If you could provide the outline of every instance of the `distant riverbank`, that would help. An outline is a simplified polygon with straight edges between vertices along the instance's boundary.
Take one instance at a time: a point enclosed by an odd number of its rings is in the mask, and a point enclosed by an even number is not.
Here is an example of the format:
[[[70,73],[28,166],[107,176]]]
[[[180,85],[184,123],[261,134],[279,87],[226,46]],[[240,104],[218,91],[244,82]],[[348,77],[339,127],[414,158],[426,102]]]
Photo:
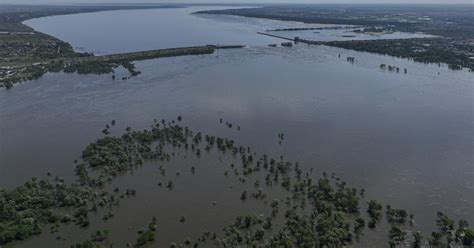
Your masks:
[[[403,5],[380,8],[376,6],[365,6],[349,5],[345,6],[329,5],[286,5],[284,6],[266,6],[262,8],[217,10],[201,11],[197,14],[211,14],[230,15],[286,21],[296,21],[308,24],[312,23],[342,25],[354,25],[366,27],[367,31],[388,32],[398,32],[421,33],[433,35],[438,37],[419,39],[375,40],[365,41],[359,40],[335,41],[326,43],[326,45],[359,51],[363,51],[405,58],[410,58],[423,63],[447,63],[451,69],[458,70],[465,68],[474,71],[474,30],[473,26],[474,20],[471,6],[448,5],[444,6],[407,6]],[[288,29],[278,29],[275,31],[294,31],[313,30],[313,28],[292,28]],[[362,34],[365,29],[356,31]]]

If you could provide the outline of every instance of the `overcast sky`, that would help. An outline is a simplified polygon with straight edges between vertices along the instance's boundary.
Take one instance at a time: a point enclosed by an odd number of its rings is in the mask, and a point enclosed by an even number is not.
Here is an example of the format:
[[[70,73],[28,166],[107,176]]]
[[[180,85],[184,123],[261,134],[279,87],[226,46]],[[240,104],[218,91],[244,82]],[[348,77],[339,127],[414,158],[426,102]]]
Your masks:
[[[12,3],[31,4],[56,3],[60,4],[63,3],[233,3],[237,2],[242,3],[355,3],[397,3],[428,4],[474,4],[474,0],[135,0],[137,1],[131,0],[0,0],[0,3],[5,3],[14,4]]]

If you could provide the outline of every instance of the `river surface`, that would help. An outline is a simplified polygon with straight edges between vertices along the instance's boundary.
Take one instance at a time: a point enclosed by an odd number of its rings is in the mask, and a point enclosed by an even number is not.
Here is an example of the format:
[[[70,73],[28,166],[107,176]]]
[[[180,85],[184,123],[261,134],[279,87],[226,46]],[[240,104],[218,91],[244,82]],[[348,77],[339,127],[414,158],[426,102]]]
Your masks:
[[[335,25],[303,24],[304,23],[241,17],[237,16],[193,14],[192,13],[203,10],[209,10],[209,7],[190,7],[190,8],[134,10],[107,11],[96,13],[87,13],[72,15],[55,16],[29,20],[24,23],[40,31],[70,42],[77,51],[93,52],[97,54],[104,54],[166,48],[212,44],[233,44],[266,46],[271,43],[280,43],[285,41],[256,34],[267,30],[276,29],[301,27],[312,28],[337,26]],[[324,41],[333,40],[364,39],[375,39],[384,38],[389,39],[423,37],[425,36],[420,34],[398,33],[380,35],[356,34],[344,29],[338,30],[317,30],[290,32],[272,32],[276,34],[292,38],[296,36],[307,39]],[[228,9],[232,7],[213,7],[210,9]],[[352,35],[355,37],[344,37],[344,35]]]
[[[100,136],[106,122],[117,120],[113,133],[119,135],[127,125],[137,129],[149,127],[155,118],[173,119],[181,114],[186,125],[202,132],[234,138],[238,143],[251,146],[258,152],[278,156],[283,154],[289,161],[298,161],[304,169],[313,168],[316,174],[323,171],[334,172],[351,186],[366,188],[366,200],[375,199],[398,208],[404,208],[415,215],[416,227],[428,232],[433,230],[436,213],[439,209],[455,219],[464,218],[474,225],[474,97],[473,74],[466,71],[451,71],[446,66],[428,65],[402,59],[321,46],[296,45],[291,48],[265,46],[282,40],[255,34],[268,29],[303,26],[303,24],[241,17],[190,15],[194,11],[221,7],[191,7],[193,8],[112,11],[40,18],[25,22],[36,29],[68,41],[78,50],[95,52],[99,54],[160,48],[209,44],[246,44],[246,49],[221,50],[211,55],[189,56],[135,62],[140,75],[125,81],[111,79],[110,75],[83,75],[54,73],[0,92],[0,187],[14,187],[34,176],[45,175],[49,170],[71,182],[74,178],[72,161],[78,157],[85,146]],[[176,178],[175,188],[172,192],[155,186],[161,179],[156,166],[146,166],[131,175],[120,177],[112,184],[137,189],[138,197],[122,201],[112,220],[104,223],[98,216],[88,231],[71,226],[61,228],[65,241],[55,241],[56,236],[48,233],[16,245],[24,247],[64,247],[75,241],[87,239],[92,231],[105,227],[111,230],[111,236],[119,248],[128,242],[133,243],[138,229],[148,223],[152,215],[158,218],[157,244],[163,246],[173,242],[182,242],[187,237],[195,238],[205,229],[217,232],[237,215],[250,212],[258,214],[266,208],[257,203],[243,204],[239,199],[241,187],[238,181],[223,177],[224,171],[210,155],[197,161],[184,159],[172,162],[176,170],[187,171],[191,164],[199,168],[196,176],[184,175]],[[389,72],[378,68],[383,63],[408,69],[408,74]],[[376,247],[379,237],[368,232],[371,241],[362,241],[361,247]],[[219,118],[240,125],[241,130],[229,129],[219,123]],[[280,131],[286,135],[282,145],[278,145],[277,135]],[[348,63],[345,57],[356,57],[355,63]],[[181,215],[186,215],[186,223],[178,223]],[[118,70],[117,75],[126,75],[125,70]]]

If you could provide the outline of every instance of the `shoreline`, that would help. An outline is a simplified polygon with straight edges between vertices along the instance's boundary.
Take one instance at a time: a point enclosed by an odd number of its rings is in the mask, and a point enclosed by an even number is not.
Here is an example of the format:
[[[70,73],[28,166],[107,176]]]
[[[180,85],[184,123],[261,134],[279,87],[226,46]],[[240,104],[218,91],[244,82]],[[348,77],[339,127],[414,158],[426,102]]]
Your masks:
[[[211,54],[217,49],[243,48],[245,45],[205,45],[189,47],[179,47],[102,55],[97,56],[92,53],[75,51],[71,44],[51,35],[40,32],[24,23],[29,20],[51,16],[85,13],[93,13],[107,11],[143,9],[186,8],[186,5],[145,5],[101,6],[73,6],[64,10],[59,9],[54,5],[52,10],[47,10],[48,6],[41,5],[43,10],[33,10],[28,15],[17,11],[7,12],[0,20],[0,44],[0,48],[5,44],[5,51],[0,62],[0,88],[11,89],[15,84],[36,79],[49,72],[61,72],[87,74],[103,74],[114,73],[114,69],[121,65],[128,69],[131,77],[140,74],[131,62],[135,61],[165,57],[189,55]],[[31,43],[26,41],[32,40]]]
[[[432,37],[421,38],[364,40],[334,41],[324,42],[325,45],[362,52],[390,55],[396,57],[412,59],[418,62],[438,64],[443,63],[448,65],[451,69],[456,70],[468,69],[474,71],[473,49],[474,39],[472,25],[466,24],[467,20],[460,18],[455,28],[449,23],[444,22],[441,16],[431,22],[423,22],[418,19],[400,21],[396,19],[385,19],[384,12],[380,13],[363,4],[364,12],[350,5],[346,6],[343,15],[333,9],[330,9],[331,5],[308,5],[307,9],[296,5],[283,6],[266,6],[262,8],[257,8],[198,11],[193,14],[228,15],[271,20],[300,22],[306,24],[355,25],[369,29],[374,28],[386,31],[393,31],[413,33],[421,32]],[[404,5],[390,7],[404,9]],[[436,15],[436,11],[432,13],[423,13],[428,14]],[[431,6],[431,8],[439,8],[439,6]],[[403,44],[397,46],[398,41]],[[453,7],[460,8],[457,4]],[[380,43],[384,43],[382,47]]]

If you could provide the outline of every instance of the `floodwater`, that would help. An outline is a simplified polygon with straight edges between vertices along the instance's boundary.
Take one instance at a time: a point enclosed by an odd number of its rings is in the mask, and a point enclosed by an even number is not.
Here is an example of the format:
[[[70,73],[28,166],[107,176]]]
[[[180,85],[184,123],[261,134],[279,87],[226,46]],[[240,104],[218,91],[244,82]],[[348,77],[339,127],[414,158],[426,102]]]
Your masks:
[[[358,33],[354,32],[354,27],[349,26],[331,25],[308,25],[311,27],[317,27],[315,28],[324,27],[329,29],[304,30],[284,31],[279,31],[269,30],[269,34],[290,38],[297,37],[308,40],[317,41],[336,41],[359,40],[365,40],[388,39],[399,39],[414,38],[418,38],[433,37],[425,34],[415,33],[391,32],[369,33]],[[307,24],[302,27],[307,28]],[[333,29],[329,27],[334,26]],[[338,28],[343,27],[345,28]]]
[[[44,175],[50,171],[70,181],[74,179],[72,161],[78,157],[85,145],[99,137],[106,123],[114,119],[118,122],[112,134],[120,134],[127,125],[137,129],[149,127],[155,118],[173,119],[180,114],[187,126],[205,133],[227,136],[259,152],[276,156],[283,155],[290,161],[298,161],[304,169],[313,168],[316,174],[323,171],[334,172],[350,185],[366,189],[366,200],[375,199],[415,214],[416,227],[427,232],[433,230],[436,211],[442,211],[456,219],[463,218],[474,224],[474,115],[473,111],[474,91],[472,72],[452,71],[445,66],[426,65],[402,59],[321,46],[297,45],[291,48],[269,48],[266,44],[280,41],[273,38],[260,36],[254,32],[283,26],[281,22],[237,17],[188,15],[204,6],[185,9],[170,9],[115,11],[42,18],[28,21],[28,25],[61,38],[84,50],[105,53],[212,43],[249,45],[246,49],[222,50],[211,55],[177,57],[136,62],[140,75],[125,81],[111,79],[109,75],[48,74],[37,80],[18,85],[7,91],[0,91],[0,186],[9,187],[19,185],[30,177]],[[175,185],[173,192],[156,186],[158,182],[168,180],[161,177],[156,165],[150,165],[114,181],[112,186],[137,189],[137,197],[122,200],[113,219],[103,223],[100,214],[87,231],[73,226],[62,227],[60,232],[67,240],[55,241],[56,234],[45,234],[16,245],[27,247],[64,247],[75,241],[86,240],[91,232],[104,227],[111,230],[111,236],[118,248],[135,241],[137,229],[148,224],[153,215],[158,219],[157,245],[165,246],[172,242],[183,242],[186,237],[194,239],[204,230],[218,231],[238,214],[261,213],[267,209],[257,202],[242,203],[239,199],[242,188],[253,188],[224,175],[226,167],[210,154],[199,159],[178,159],[166,165]],[[409,69],[407,74],[384,71],[378,68],[383,63]],[[229,129],[219,123],[219,118],[240,125],[241,130]],[[384,239],[367,231],[371,239],[363,247],[373,246],[377,239]],[[279,146],[277,136],[282,131],[286,140]],[[197,175],[189,176],[189,166],[196,166]],[[355,63],[348,63],[345,57],[356,57]],[[178,221],[181,215],[186,216],[185,224]],[[289,26],[301,27],[299,23],[285,23]],[[174,170],[183,172],[181,176],[175,177]],[[181,17],[190,22],[180,24]],[[86,29],[95,35],[85,35]],[[278,197],[278,192],[271,192],[272,196]]]

